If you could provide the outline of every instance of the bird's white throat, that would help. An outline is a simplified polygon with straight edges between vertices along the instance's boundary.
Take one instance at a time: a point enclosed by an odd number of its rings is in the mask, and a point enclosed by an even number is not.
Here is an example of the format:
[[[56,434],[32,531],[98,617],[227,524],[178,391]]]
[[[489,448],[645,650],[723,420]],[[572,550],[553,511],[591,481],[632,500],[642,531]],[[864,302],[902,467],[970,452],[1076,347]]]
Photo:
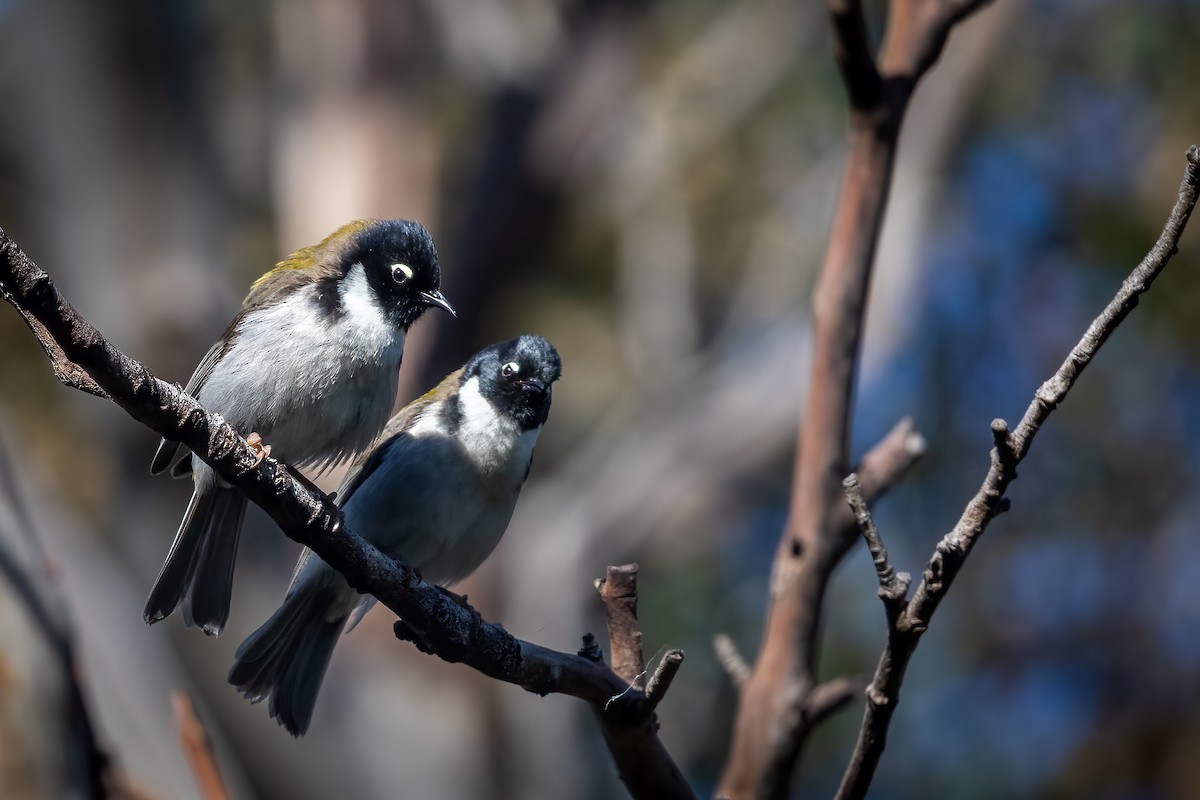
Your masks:
[[[389,321],[375,292],[368,283],[364,266],[360,263],[354,263],[349,269],[339,288],[345,315],[345,324],[353,329],[365,347],[376,347],[382,350],[394,341],[398,332],[394,325]]]
[[[355,263],[339,287],[344,314],[330,316],[321,309],[318,284],[309,284],[280,302],[245,315],[233,347],[222,358],[200,391],[201,402],[220,412],[241,431],[257,430],[272,444],[278,456],[298,465],[331,464],[367,446],[385,423],[395,398],[397,373],[404,342],[403,331],[391,324],[367,281],[363,266]]]
[[[456,437],[471,460],[475,462],[481,472],[524,479],[540,429],[523,430],[515,420],[499,411],[483,394],[478,377],[474,376],[464,382],[459,390],[458,399],[461,415]],[[447,435],[448,431],[443,418],[448,400],[441,400],[427,407],[407,430],[409,435],[416,437]]]

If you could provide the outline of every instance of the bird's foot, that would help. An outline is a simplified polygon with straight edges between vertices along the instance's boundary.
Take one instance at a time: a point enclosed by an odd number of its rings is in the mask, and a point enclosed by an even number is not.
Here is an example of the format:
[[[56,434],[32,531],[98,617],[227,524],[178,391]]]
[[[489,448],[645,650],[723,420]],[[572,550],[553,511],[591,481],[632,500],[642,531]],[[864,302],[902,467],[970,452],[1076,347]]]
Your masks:
[[[271,450],[271,446],[264,443],[259,433],[255,432],[251,432],[246,438],[247,443],[255,455],[255,467],[259,466],[263,460],[270,456]]]

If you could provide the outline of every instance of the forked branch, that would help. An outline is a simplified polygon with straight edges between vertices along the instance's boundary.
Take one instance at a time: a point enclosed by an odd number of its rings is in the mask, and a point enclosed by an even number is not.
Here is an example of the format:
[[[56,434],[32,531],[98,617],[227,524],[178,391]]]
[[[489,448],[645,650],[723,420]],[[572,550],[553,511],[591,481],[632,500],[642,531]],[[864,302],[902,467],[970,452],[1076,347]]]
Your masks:
[[[1195,206],[1200,182],[1200,150],[1194,145],[1187,151],[1185,171],[1176,202],[1156,243],[1126,279],[1103,311],[1097,316],[1056,372],[1039,388],[1015,430],[1010,432],[1002,419],[992,422],[993,447],[990,467],[979,490],[969,502],[955,527],[940,540],[911,599],[896,613],[889,611],[888,640],[871,684],[857,743],[837,796],[841,800],[864,798],[886,744],[887,730],[897,705],[905,671],[924,631],[969,554],[993,518],[1007,509],[1006,491],[1040,427],[1063,400],[1103,344],[1134,307],[1169,262]]]
[[[854,387],[871,277],[890,189],[901,126],[916,85],[938,58],[954,25],[983,3],[976,0],[890,0],[887,27],[880,53],[875,54],[861,0],[827,0],[835,57],[843,79],[849,106],[848,155],[828,247],[814,291],[812,366],[799,429],[788,518],[773,562],[764,638],[751,672],[741,685],[732,743],[718,787],[718,795],[733,798],[785,798],[800,750],[817,717],[806,713],[806,698],[817,690],[816,663],[824,596],[830,575],[857,538],[855,519],[847,510],[841,482],[848,471]],[[864,501],[891,484],[923,451],[923,443],[908,425],[884,441],[892,458],[886,467],[868,455],[859,471]]]

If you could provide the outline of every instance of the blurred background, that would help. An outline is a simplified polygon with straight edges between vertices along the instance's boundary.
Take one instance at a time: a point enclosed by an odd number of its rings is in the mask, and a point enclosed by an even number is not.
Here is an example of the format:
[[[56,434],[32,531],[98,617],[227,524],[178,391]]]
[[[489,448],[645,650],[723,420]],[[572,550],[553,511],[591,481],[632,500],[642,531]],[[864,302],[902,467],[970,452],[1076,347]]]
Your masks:
[[[689,657],[660,713],[664,740],[700,792],[710,792],[724,757],[734,697],[709,642],[728,631],[750,658],[758,646],[770,562],[785,513],[795,426],[806,377],[810,288],[824,248],[843,156],[846,108],[821,3],[692,0],[557,2],[545,0],[302,0],[259,2],[0,0],[0,221],[95,326],[165,379],[182,382],[231,317],[250,282],[282,256],[358,216],[419,218],[434,232],[457,321],[431,314],[409,336],[400,400],[413,398],[483,345],[527,331],[549,336],[566,364],[528,488],[499,550],[460,591],[515,634],[565,651],[604,627],[590,582],[609,564],[638,560],[647,656],[684,646]],[[959,27],[908,116],[874,284],[853,446],[860,454],[905,414],[913,414],[931,449],[915,473],[879,505],[877,520],[898,568],[918,573],[985,473],[992,417],[1016,418],[1156,236],[1175,197],[1186,147],[1200,138],[1200,4],[1192,0],[1002,2]],[[873,797],[1200,797],[1200,614],[1196,514],[1200,501],[1200,231],[1191,230],[1178,257],[1045,428],[1010,493],[1014,510],[991,525],[913,661]],[[298,549],[253,508],[243,538],[231,625],[218,641],[184,629],[178,616],[149,629],[140,607],[188,499],[188,485],[147,475],[156,437],[110,404],[60,387],[16,314],[0,308],[0,440],[62,583],[88,703],[101,745],[132,780],[156,797],[198,797],[171,720],[170,691],[194,696],[236,797],[601,798],[622,792],[585,705],[563,697],[539,698],[425,656],[391,638],[389,613],[379,608],[338,647],[308,737],[296,742],[224,683],[234,649],[280,602]],[[66,750],[54,656],[7,582],[0,581],[0,787],[5,797],[63,796]],[[828,602],[821,673],[870,676],[885,634],[869,558],[857,551],[836,575]],[[820,730],[801,759],[798,794],[828,797],[846,764],[861,714],[857,703]],[[39,582],[41,575],[8,491],[0,504],[0,532]],[[867,3],[878,33],[885,4]]]

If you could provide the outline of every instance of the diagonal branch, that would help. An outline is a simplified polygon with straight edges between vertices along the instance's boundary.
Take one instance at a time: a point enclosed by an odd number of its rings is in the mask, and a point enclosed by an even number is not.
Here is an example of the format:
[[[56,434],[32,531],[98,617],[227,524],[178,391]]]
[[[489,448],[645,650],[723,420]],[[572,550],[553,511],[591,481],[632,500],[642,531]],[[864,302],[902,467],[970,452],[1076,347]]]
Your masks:
[[[863,688],[859,680],[843,677],[839,677],[818,685],[805,698],[803,713],[810,723],[815,726],[848,704]]]
[[[887,731],[898,700],[904,673],[924,631],[975,544],[992,519],[1007,508],[1006,488],[1016,477],[1016,468],[1026,455],[1038,430],[1067,394],[1103,344],[1134,307],[1177,250],[1178,242],[1197,201],[1200,178],[1200,150],[1194,144],[1187,153],[1187,163],[1177,200],[1155,245],[1126,279],[1108,305],[1092,323],[1054,375],[1039,388],[1016,429],[1010,433],[1002,419],[992,423],[994,446],[987,476],[952,531],[940,540],[911,599],[889,626],[889,638],[868,693],[868,698],[858,741],[837,796],[841,800],[864,797],[886,744]]]
[[[229,800],[230,795],[220,771],[208,732],[198,715],[190,696],[180,690],[171,695],[172,711],[180,743],[201,795],[206,800]]]
[[[869,501],[874,501],[893,487],[916,463],[925,453],[927,444],[911,417],[905,417],[898,422],[889,433],[864,455],[856,471],[863,496]]]
[[[645,693],[648,701],[653,708],[664,697],[680,668],[684,659],[684,651],[679,649],[673,649],[666,652],[648,681]]]
[[[283,465],[270,458],[259,461],[246,443],[219,415],[208,412],[179,388],[154,377],[146,367],[115,348],[66,301],[47,274],[39,269],[4,231],[0,229],[0,297],[16,308],[37,336],[40,330],[54,345],[46,348],[53,361],[60,352],[61,363],[55,361],[55,374],[66,385],[88,391],[94,386],[141,423],[170,439],[182,442],[271,516],[287,536],[308,547],[338,571],[360,592],[370,593],[404,620],[404,630],[413,633],[423,649],[449,662],[461,662],[493,678],[520,686],[536,694],[559,693],[577,697],[592,705],[621,775],[635,775],[639,782],[627,784],[637,797],[687,798],[692,796],[678,769],[658,740],[651,702],[602,663],[580,655],[558,652],[515,638],[497,624],[484,621],[474,609],[425,583],[409,564],[386,555],[344,526],[340,510],[328,497],[303,484]]]

